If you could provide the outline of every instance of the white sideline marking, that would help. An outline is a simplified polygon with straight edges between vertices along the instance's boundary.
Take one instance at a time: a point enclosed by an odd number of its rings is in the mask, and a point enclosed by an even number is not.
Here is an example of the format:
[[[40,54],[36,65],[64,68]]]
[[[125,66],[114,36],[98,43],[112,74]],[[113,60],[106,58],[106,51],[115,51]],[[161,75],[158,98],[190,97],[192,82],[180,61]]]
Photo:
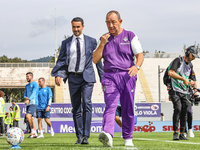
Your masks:
[[[143,140],[156,141],[160,141],[167,142],[171,143],[169,142],[174,143],[187,144],[189,144],[200,145],[200,143],[186,142],[175,141],[161,140],[153,139],[139,138],[134,138],[133,139]]]

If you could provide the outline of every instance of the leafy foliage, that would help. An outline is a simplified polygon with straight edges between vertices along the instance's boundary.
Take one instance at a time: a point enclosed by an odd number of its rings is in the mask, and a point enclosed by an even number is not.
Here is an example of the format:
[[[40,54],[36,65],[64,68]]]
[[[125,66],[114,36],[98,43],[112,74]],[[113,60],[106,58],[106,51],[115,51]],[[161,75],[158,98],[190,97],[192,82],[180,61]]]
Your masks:
[[[155,50],[155,52],[154,57],[157,58],[163,58],[163,57],[165,53],[164,51],[159,51]]]
[[[0,63],[14,63],[25,62],[29,62],[26,60],[22,60],[22,59],[17,57],[13,58],[8,58],[7,56],[3,55],[4,56],[0,57]]]
[[[4,98],[6,103],[12,102],[10,101],[13,99],[14,99],[18,102],[23,102],[24,100],[24,94],[25,88],[4,88],[0,89],[0,90],[4,92]]]

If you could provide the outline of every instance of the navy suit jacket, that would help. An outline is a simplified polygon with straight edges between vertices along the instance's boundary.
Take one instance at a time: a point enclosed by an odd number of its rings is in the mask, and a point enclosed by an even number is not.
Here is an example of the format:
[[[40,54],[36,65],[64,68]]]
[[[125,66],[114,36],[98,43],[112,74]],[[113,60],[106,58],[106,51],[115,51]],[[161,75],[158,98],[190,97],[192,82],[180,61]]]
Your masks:
[[[62,42],[60,53],[57,61],[51,73],[51,75],[56,77],[58,76],[64,79],[63,80],[65,83],[68,77],[68,72],[69,58],[70,48],[73,36],[72,36],[63,41]],[[85,55],[86,59],[85,66],[83,72],[83,77],[86,82],[96,82],[95,77],[95,75],[93,67],[93,61],[92,55],[93,57],[93,51],[96,49],[97,43],[95,39],[88,36],[84,35],[85,49]],[[101,82],[103,75],[103,69],[101,61],[100,62],[96,64],[97,70],[98,70],[98,74],[100,78],[100,82]]]

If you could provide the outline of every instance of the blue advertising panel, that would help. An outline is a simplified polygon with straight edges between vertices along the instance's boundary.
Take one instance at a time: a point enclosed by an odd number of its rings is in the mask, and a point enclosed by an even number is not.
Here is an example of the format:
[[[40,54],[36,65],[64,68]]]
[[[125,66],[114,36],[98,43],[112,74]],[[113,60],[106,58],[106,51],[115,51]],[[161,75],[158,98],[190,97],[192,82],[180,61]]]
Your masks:
[[[161,109],[161,104],[159,103],[136,103],[135,106],[135,112],[138,118],[139,117],[160,117]],[[54,103],[51,105],[50,116],[52,118],[72,118],[72,108],[71,104],[61,103],[63,104]],[[103,115],[105,108],[105,104],[103,103],[95,103],[93,104],[92,105],[92,117],[95,118],[103,117]],[[24,104],[19,104],[19,106],[21,110],[21,117],[24,118],[26,113],[26,105]]]
[[[149,121],[141,121],[143,122],[139,122],[135,125],[134,132],[173,132],[173,128],[172,121],[155,121],[153,122]],[[53,121],[51,122],[55,133],[75,133],[75,130],[73,121]],[[98,133],[102,131],[102,121],[92,121],[91,126],[91,133]],[[200,121],[193,121],[193,131],[200,131]],[[115,128],[114,132],[122,132],[120,127],[115,122]],[[180,125],[179,128],[180,130]],[[48,129],[49,131],[49,128]]]
[[[75,133],[75,131],[74,122],[72,121],[51,121],[51,123],[53,127],[55,133]],[[92,121],[91,124],[91,133],[98,133],[102,131],[102,121],[98,121],[99,120],[95,121]],[[114,132],[121,132],[121,127],[120,127],[116,124],[115,123],[115,128]],[[49,130],[49,126],[47,129]]]
[[[135,106],[135,112],[138,118],[139,117],[160,117],[161,111],[161,103],[136,103]]]

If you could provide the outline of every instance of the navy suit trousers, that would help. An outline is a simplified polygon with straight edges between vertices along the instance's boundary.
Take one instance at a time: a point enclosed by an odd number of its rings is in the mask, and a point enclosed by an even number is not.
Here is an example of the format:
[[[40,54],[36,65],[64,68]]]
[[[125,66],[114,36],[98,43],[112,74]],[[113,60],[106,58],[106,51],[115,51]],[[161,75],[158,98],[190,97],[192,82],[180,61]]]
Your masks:
[[[73,109],[72,108],[73,117],[75,128],[77,138],[85,136],[90,137],[91,124],[92,112],[92,104],[91,99],[94,83],[92,82],[87,82],[83,79],[83,75],[74,75],[73,73],[69,73],[68,80],[71,102]]]

